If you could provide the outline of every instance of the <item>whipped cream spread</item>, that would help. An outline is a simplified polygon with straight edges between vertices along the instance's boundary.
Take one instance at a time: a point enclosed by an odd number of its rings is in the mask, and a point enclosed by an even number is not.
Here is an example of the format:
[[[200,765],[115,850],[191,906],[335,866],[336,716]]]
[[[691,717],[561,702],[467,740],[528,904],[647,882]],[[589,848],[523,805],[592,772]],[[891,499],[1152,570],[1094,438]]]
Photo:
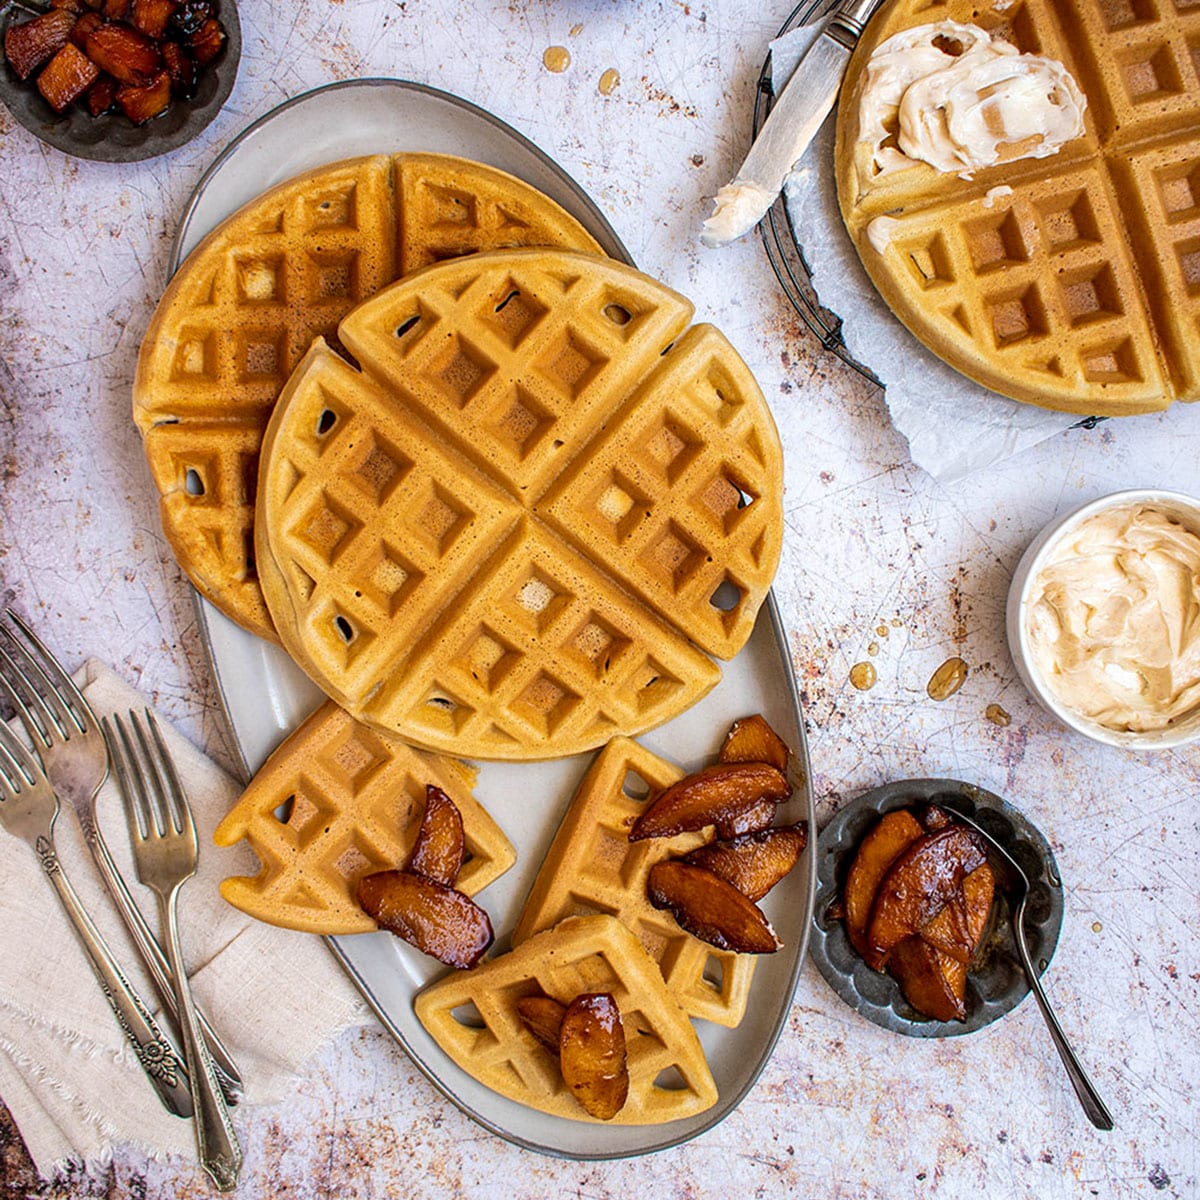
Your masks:
[[[941,21],[907,29],[878,45],[865,68],[859,109],[860,137],[874,145],[874,164],[880,175],[920,160],[943,172],[964,174],[1003,161],[1051,155],[1082,132],[1086,99],[1062,63],[1043,56],[1020,53],[1016,47],[977,26],[950,21]]]
[[[1027,629],[1034,667],[1062,704],[1110,729],[1125,731],[1159,730],[1200,709],[1200,537],[1152,506],[1141,504],[1101,512],[1087,519],[1059,541],[1035,580],[1027,613]]]

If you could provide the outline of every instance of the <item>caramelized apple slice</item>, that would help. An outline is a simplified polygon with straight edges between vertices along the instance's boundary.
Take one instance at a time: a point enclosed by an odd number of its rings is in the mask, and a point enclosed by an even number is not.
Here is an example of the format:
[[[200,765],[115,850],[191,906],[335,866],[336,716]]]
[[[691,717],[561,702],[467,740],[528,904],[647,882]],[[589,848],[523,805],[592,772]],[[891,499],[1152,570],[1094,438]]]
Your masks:
[[[701,940],[722,949],[742,953],[774,953],[782,945],[761,910],[731,884],[704,867],[678,860],[666,860],[656,864],[650,871],[647,882],[647,896],[654,907],[670,911],[681,927]]]
[[[807,824],[802,822],[794,826],[773,828],[702,846],[684,856],[682,861],[703,867],[732,885],[751,901],[757,901],[767,894],[795,865],[807,844]]]
[[[853,947],[862,956],[867,957],[867,927],[878,887],[890,867],[899,855],[923,835],[922,826],[908,810],[901,809],[886,814],[861,841],[847,878],[843,893],[844,915],[847,935]]]
[[[960,891],[954,895],[942,910],[919,930],[920,936],[942,953],[963,964],[969,964],[975,956],[985,930],[994,895],[994,875],[990,866],[985,862],[964,877]]]
[[[85,96],[85,100],[89,113],[94,117],[106,112],[114,107],[118,84],[111,76],[101,75],[88,90]]]
[[[786,775],[790,753],[786,744],[761,715],[756,714],[733,722],[719,753],[719,762],[765,762]]]
[[[426,807],[407,869],[448,887],[452,887],[462,866],[465,854],[464,830],[461,815],[455,804],[440,788],[430,784],[426,789]]]
[[[517,1013],[536,1039],[557,1057],[559,1053],[561,1027],[566,1007],[553,998],[542,995],[521,996],[516,1002]]]
[[[739,836],[764,830],[771,825],[776,816],[777,802],[771,799],[763,798],[758,801],[750,808],[729,819],[713,822],[718,839],[729,840]]]
[[[493,941],[493,932],[487,913],[464,894],[420,875],[405,871],[387,871],[364,877],[359,884],[358,899],[361,906],[378,924],[448,966],[463,968],[475,966]]]
[[[56,112],[62,112],[87,91],[100,75],[99,69],[73,45],[69,43],[60,49],[38,75],[37,86],[42,95]]]
[[[619,1010],[612,995],[607,993],[585,993],[575,998],[566,1009],[560,1027],[559,1049],[562,1077],[586,1112],[597,1119],[608,1120],[615,1116],[625,1104],[629,1087],[625,1034]]]
[[[653,837],[671,837],[685,831],[698,830],[714,824],[727,822],[755,806],[764,799],[777,803],[791,796],[791,788],[785,776],[775,768],[766,763],[720,763],[683,778],[660,793],[635,823],[630,833],[630,841]]]
[[[115,94],[116,103],[134,125],[141,125],[162,114],[167,108],[170,102],[171,88],[169,75],[166,70],[162,70],[145,86],[120,85]]]
[[[89,10],[78,17],[73,26],[70,33],[70,41],[82,51],[86,52],[87,37],[104,23],[102,16],[97,12]]]
[[[966,1017],[965,998],[965,967],[947,960],[961,970],[961,993],[956,988],[959,978],[959,971],[952,971],[949,979],[943,971],[940,952],[916,935],[903,938],[892,948],[888,961],[888,969],[896,977],[907,1000],[918,1011],[938,1021],[962,1020]]]
[[[174,0],[132,0],[129,16],[130,21],[134,27],[152,39],[158,40],[163,37],[174,6]]]
[[[161,65],[160,54],[155,42],[125,24],[109,23],[101,25],[88,35],[85,48],[88,57],[98,66],[123,84],[133,87],[144,87],[153,80]]]
[[[74,14],[66,10],[56,9],[19,24],[10,24],[5,32],[4,43],[5,54],[15,73],[24,81],[37,68],[51,59],[67,44],[75,19]]]
[[[980,836],[961,825],[952,825],[918,839],[893,862],[878,888],[867,931],[867,962],[880,970],[894,946],[902,939],[916,933],[942,910],[960,888],[963,878],[986,860]]]
[[[198,64],[205,65],[212,61],[222,50],[226,41],[226,34],[220,22],[214,18],[209,18],[188,38],[187,45]]]

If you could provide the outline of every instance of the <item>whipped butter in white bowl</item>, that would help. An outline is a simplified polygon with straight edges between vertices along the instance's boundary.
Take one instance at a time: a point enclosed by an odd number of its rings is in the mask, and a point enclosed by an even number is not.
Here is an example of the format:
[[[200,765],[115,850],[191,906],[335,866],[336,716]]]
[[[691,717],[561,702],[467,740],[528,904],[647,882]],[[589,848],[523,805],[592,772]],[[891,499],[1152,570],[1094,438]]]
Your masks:
[[[1077,509],[1047,526],[1025,552],[1014,575],[1007,603],[1007,638],[1019,676],[1036,699],[1069,727],[1105,744],[1145,750],[1164,749],[1200,739],[1200,501],[1182,494],[1150,489],[1111,494]]]

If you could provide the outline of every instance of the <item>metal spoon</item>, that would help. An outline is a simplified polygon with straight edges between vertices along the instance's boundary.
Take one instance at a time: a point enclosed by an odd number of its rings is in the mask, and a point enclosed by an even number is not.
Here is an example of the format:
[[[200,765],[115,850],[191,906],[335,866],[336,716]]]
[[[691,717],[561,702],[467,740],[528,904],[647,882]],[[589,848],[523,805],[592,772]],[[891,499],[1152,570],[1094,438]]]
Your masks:
[[[1027,945],[1024,929],[1024,916],[1030,885],[1029,879],[1022,868],[1003,846],[977,822],[940,796],[938,802],[943,808],[952,809],[956,816],[979,833],[992,851],[993,865],[999,867],[998,882],[1010,899],[1012,928],[1022,967],[1076,1094],[1086,1114],[1094,1126],[1105,1131],[1114,1129],[1113,1119],[1068,1042],[1044,993]]]

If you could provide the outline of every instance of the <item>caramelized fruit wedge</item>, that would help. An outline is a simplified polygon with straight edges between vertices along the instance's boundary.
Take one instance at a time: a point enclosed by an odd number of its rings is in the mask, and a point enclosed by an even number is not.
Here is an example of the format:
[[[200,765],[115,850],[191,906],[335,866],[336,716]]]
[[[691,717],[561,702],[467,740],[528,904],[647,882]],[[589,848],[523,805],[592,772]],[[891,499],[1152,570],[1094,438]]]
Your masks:
[[[146,86],[138,87],[123,85],[118,88],[115,95],[116,103],[134,125],[144,124],[165,111],[170,103],[171,90],[170,79],[166,70],[161,70]]]
[[[921,813],[921,823],[927,832],[934,832],[953,823],[952,817],[943,809],[934,805],[930,805]]]
[[[557,1057],[559,1053],[561,1027],[566,1007],[552,998],[544,995],[521,996],[516,1002],[516,1009],[523,1022],[537,1040]]]
[[[436,785],[426,785],[426,807],[407,869],[448,887],[452,887],[461,868],[465,855],[464,831],[461,815],[453,801]]]
[[[559,1049],[562,1076],[575,1097],[589,1115],[601,1120],[609,1120],[619,1112],[627,1098],[629,1086],[625,1034],[619,1010],[613,997],[607,993],[585,993],[575,998],[565,1010],[560,1028]]]
[[[682,832],[699,830],[714,824],[728,822],[755,806],[764,799],[777,803],[791,796],[791,788],[785,776],[775,768],[766,763],[718,763],[686,777],[664,790],[637,819],[630,833],[630,841],[653,837],[672,837]]]
[[[990,866],[985,862],[964,877],[960,889],[939,913],[920,929],[920,936],[939,951],[962,964],[969,964],[977,952],[986,927],[994,896],[994,875]]]
[[[767,894],[795,865],[807,844],[807,825],[802,822],[794,826],[773,828],[702,846],[684,856],[682,861],[705,868],[732,885],[751,901],[757,901]]]
[[[359,884],[358,899],[361,906],[378,924],[444,964],[461,969],[473,966],[480,960],[493,940],[493,932],[487,913],[464,894],[420,875],[404,871],[388,871],[364,877]]]
[[[867,928],[872,908],[879,885],[896,858],[923,835],[922,826],[908,810],[901,809],[886,814],[862,840],[847,877],[843,893],[843,902],[846,931],[851,944],[860,955],[867,957]]]
[[[763,798],[756,802],[754,806],[727,820],[714,822],[717,837],[726,841],[739,836],[763,830],[770,826],[776,816],[777,802],[771,799]]]
[[[163,37],[174,6],[174,0],[132,0],[129,16],[132,25],[150,38],[157,40]]]
[[[757,714],[733,722],[719,753],[718,760],[722,762],[765,762],[786,775],[790,753],[789,748],[762,716]]]
[[[953,825],[920,837],[891,864],[878,889],[867,930],[867,962],[876,969],[881,969],[893,948],[903,938],[916,933],[942,910],[960,888],[963,878],[986,861],[983,846],[978,835],[963,826]]]
[[[100,75],[100,69],[73,45],[69,43],[59,50],[41,72],[37,81],[38,90],[56,112],[62,112],[87,91]]]
[[[701,940],[722,949],[742,953],[774,953],[782,945],[761,910],[731,884],[703,867],[677,860],[658,862],[651,870],[647,880],[647,896],[654,907],[670,911],[681,927]]]
[[[226,41],[226,35],[220,22],[214,18],[208,18],[197,31],[188,37],[188,46],[197,63],[205,65],[212,61],[221,51]]]
[[[85,100],[90,115],[97,116],[110,110],[114,106],[118,84],[111,76],[101,75],[86,93]]]
[[[952,964],[961,970],[961,985],[957,970],[949,979],[943,972],[940,952],[916,935],[903,938],[893,947],[888,962],[888,969],[896,978],[907,1000],[918,1011],[938,1021],[962,1020],[966,1017],[965,998],[965,968],[960,964]]]
[[[66,10],[55,9],[20,24],[11,24],[5,32],[4,43],[5,54],[15,73],[23,80],[29,77],[34,70],[51,59],[67,44],[75,19],[74,14]]]
[[[82,51],[86,52],[86,45],[87,37],[104,23],[100,13],[89,10],[81,15],[75,22],[70,33],[70,40]]]
[[[133,87],[144,87],[152,82],[161,65],[160,52],[153,41],[127,25],[110,23],[101,25],[87,36],[85,49],[88,57],[98,66],[123,84]]]

